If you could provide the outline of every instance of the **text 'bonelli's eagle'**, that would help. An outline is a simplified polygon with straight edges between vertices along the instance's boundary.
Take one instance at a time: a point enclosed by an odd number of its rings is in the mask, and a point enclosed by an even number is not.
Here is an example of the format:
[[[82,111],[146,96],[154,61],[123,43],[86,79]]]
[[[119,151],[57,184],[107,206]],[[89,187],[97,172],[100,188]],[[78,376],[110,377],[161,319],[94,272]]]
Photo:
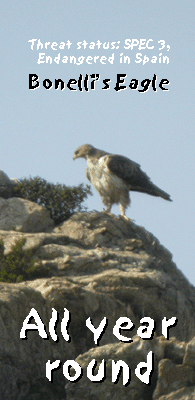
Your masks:
[[[130,202],[129,191],[134,191],[146,193],[155,196],[159,196],[166,200],[172,201],[169,194],[162,190],[152,183],[149,177],[141,170],[140,165],[123,156],[113,154],[97,149],[91,145],[85,144],[77,148],[72,159],[83,158],[87,161],[86,177],[93,185],[100,195],[103,203],[106,207],[106,211],[109,213],[113,204],[120,204],[120,209],[121,215],[125,217],[125,211]]]

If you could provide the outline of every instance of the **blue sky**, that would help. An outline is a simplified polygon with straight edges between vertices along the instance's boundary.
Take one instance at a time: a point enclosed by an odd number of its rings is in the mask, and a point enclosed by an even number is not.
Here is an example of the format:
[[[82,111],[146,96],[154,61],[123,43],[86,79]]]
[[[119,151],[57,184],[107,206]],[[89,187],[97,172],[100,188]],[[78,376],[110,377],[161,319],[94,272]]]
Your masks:
[[[77,1],[12,1],[8,0],[1,5],[1,108],[2,134],[1,147],[1,167],[10,177],[19,178],[38,175],[50,181],[73,185],[88,181],[85,177],[85,160],[72,161],[73,152],[81,144],[88,143],[112,153],[122,154],[139,163],[155,184],[170,194],[173,199],[172,203],[140,193],[131,193],[132,204],[127,212],[127,216],[154,234],[173,255],[173,259],[191,283],[195,284],[194,253],[195,221],[194,201],[195,189],[194,88],[194,25],[195,3],[191,1],[160,0],[156,1]],[[77,80],[81,74],[83,78],[87,75],[100,74],[95,90],[84,91],[70,91],[66,85],[71,78]],[[37,63],[40,51],[53,58],[60,54],[61,58],[65,56],[86,57],[82,65],[67,63]],[[137,79],[140,83],[145,79],[152,79],[155,73],[157,77],[157,92],[153,91],[150,85],[148,92],[143,93],[129,88],[130,79]],[[68,48],[53,50],[48,45],[48,49],[31,50],[28,40],[38,39],[42,42],[58,43],[70,41],[72,45]],[[138,49],[138,45],[132,50],[124,48],[126,39],[152,39],[149,44],[154,45],[154,49]],[[137,52],[151,59],[155,55],[159,60],[159,54],[169,56],[169,64],[149,61],[145,65],[135,62]],[[53,82],[60,77],[65,83],[65,90],[45,89],[42,84],[45,79],[49,79]],[[77,49],[77,42],[109,43],[109,49],[87,48]],[[87,200],[88,209],[102,210],[102,204],[98,194],[93,190],[94,196]],[[111,57],[114,52],[114,62],[103,64],[97,58],[96,63],[89,64],[85,61],[87,56]],[[117,74],[126,74],[126,90],[114,91]],[[40,86],[37,90],[29,90],[28,85],[29,74],[38,74]],[[162,91],[159,87],[160,79],[169,79],[168,91]],[[130,57],[130,64],[120,64],[120,53]],[[110,78],[110,90],[102,90],[103,81]],[[111,49],[111,42],[119,42],[119,49]],[[165,40],[165,48],[159,51],[160,41]],[[113,207],[113,212],[119,215],[119,207]],[[171,48],[167,52],[167,44]]]

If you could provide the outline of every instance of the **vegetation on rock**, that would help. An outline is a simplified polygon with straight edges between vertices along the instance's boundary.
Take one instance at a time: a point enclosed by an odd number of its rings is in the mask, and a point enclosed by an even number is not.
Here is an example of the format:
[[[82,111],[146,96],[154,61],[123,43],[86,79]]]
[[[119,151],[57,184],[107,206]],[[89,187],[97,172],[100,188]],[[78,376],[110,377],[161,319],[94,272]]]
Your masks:
[[[20,179],[15,187],[13,196],[23,198],[29,200],[47,208],[49,210],[51,218],[53,219],[56,225],[61,223],[68,219],[73,213],[86,209],[81,204],[88,196],[93,194],[90,189],[90,186],[82,184],[75,186],[70,187],[63,184],[55,184],[47,182],[46,180],[39,177],[35,177],[33,178],[29,177],[29,178]]]
[[[6,255],[4,253],[4,245],[2,239],[0,242],[0,281],[11,283],[20,282],[24,280],[31,280],[44,277],[50,276],[50,272],[48,267],[46,267],[36,260],[32,258],[33,254],[32,250],[23,250],[23,247],[27,239],[23,238],[15,243],[12,247],[10,253]]]

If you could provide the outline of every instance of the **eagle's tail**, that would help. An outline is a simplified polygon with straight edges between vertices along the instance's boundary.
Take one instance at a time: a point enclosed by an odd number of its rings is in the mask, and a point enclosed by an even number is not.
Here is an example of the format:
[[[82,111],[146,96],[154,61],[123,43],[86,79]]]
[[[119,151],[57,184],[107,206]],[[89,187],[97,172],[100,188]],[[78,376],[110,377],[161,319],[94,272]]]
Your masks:
[[[160,197],[166,200],[171,201],[173,201],[172,200],[169,194],[164,191],[158,187],[150,181],[149,181],[143,186],[129,189],[132,191],[134,191],[134,190],[139,192],[146,193],[153,196]]]
[[[169,194],[164,191],[156,186],[155,184],[154,187],[154,191],[153,189],[151,193],[148,193],[154,196],[158,196],[166,200],[171,201],[172,201],[172,200]]]
[[[146,190],[146,192],[144,193],[151,194],[149,195],[160,197],[166,200],[171,201],[172,201],[172,200],[169,194],[164,191],[155,185],[151,182],[151,183],[147,185],[149,186],[145,188]]]

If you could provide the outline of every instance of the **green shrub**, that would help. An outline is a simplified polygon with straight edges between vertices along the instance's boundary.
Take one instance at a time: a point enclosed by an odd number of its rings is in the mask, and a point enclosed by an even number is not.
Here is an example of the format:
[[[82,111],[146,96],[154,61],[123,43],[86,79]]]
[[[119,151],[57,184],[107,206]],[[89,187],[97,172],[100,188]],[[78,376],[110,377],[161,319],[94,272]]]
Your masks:
[[[27,239],[23,238],[15,242],[17,243],[12,246],[10,254],[4,255],[4,245],[2,239],[0,242],[0,281],[6,282],[10,282],[14,283],[16,282],[20,282],[24,280],[32,280],[38,278],[46,277],[50,276],[50,271],[48,267],[43,266],[41,262],[37,262],[36,260],[32,258],[33,254],[32,250],[23,250],[22,248]]]
[[[39,177],[32,178],[28,178],[20,179],[14,189],[14,196],[23,198],[37,203],[45,207],[49,210],[51,218],[54,220],[55,224],[59,224],[66,220],[74,213],[85,209],[81,204],[88,196],[93,194],[90,189],[90,186],[81,184],[78,186],[69,187],[63,184],[53,184],[46,181],[46,180]]]

